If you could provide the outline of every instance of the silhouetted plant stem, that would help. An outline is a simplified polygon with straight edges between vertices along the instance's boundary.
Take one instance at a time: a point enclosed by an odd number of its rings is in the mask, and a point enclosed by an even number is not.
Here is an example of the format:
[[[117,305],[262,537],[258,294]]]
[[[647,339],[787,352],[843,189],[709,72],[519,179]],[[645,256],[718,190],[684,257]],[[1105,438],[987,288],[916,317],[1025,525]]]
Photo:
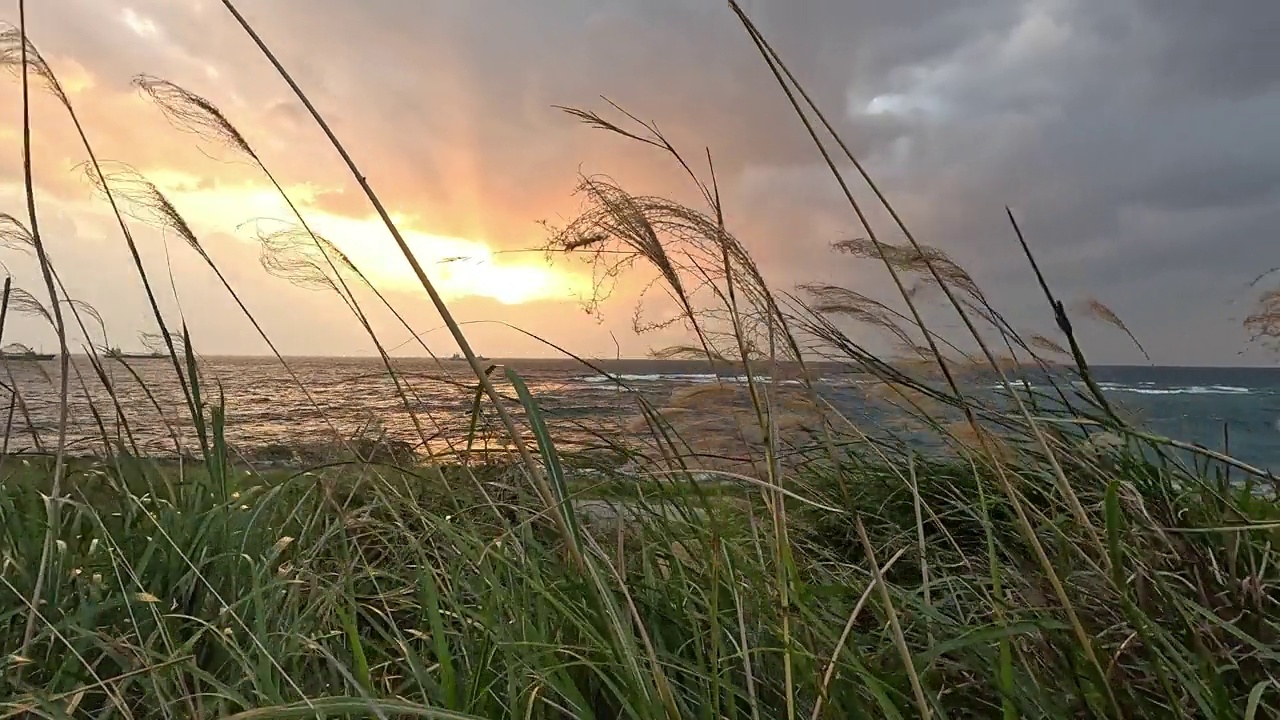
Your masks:
[[[1054,314],[1055,323],[1067,340],[1071,354],[1083,381],[1106,414],[1119,424],[1124,424],[1112,408],[1092,374],[1084,354],[1076,339],[1073,328],[1062,301],[1055,298],[1037,262],[1011,209],[1006,207],[1006,213],[1023,251],[1042,291]]]
[[[2,447],[0,445],[0,463],[7,455],[15,406],[18,401],[18,390],[15,384],[10,389],[10,403],[8,408]],[[0,298],[0,347],[3,347],[3,338],[8,314],[9,300],[12,287],[12,276],[5,276],[2,294]]]
[[[18,0],[19,32],[22,44],[22,62],[21,67],[23,175],[31,235],[49,297],[60,349],[59,372],[59,424],[52,483],[49,496],[45,500],[48,525],[32,594],[32,608],[28,614],[20,654],[25,654],[33,636],[46,574],[59,526],[62,475],[65,469],[66,432],[68,420],[69,360],[65,325],[49,259],[39,231],[32,169],[30,99],[26,34],[26,0]]]

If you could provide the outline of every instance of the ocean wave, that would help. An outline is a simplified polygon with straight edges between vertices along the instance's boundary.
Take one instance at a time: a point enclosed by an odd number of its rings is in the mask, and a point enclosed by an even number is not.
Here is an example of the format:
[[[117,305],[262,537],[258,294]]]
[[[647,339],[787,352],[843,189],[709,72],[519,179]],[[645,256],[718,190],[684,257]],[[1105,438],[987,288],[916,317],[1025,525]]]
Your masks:
[[[1138,394],[1155,395],[1246,395],[1254,393],[1253,389],[1244,387],[1224,385],[1201,385],[1166,387],[1154,387],[1147,383],[1141,383],[1137,386],[1111,382],[1102,382],[1098,384],[1103,390],[1113,392],[1125,392]]]
[[[726,383],[746,384],[750,378],[746,376],[719,376],[710,373],[704,374],[676,373],[672,374],[619,374],[607,377],[602,375],[587,375],[571,377],[572,381],[588,384],[611,384],[617,381],[628,383],[655,383],[659,382],[697,384],[710,384],[718,381]],[[755,382],[770,383],[772,379],[768,376],[753,376]],[[782,380],[778,383],[785,385],[801,385],[800,380]]]
[[[1152,395],[1249,395],[1255,393],[1255,389],[1245,387],[1225,385],[1199,385],[1159,387],[1155,382],[1143,381],[1135,384],[1128,384],[1116,382],[1099,382],[1098,387],[1107,392]],[[1044,393],[1052,390],[1052,386],[1035,384],[1030,386],[1033,391]],[[1027,388],[1021,382],[1013,381],[1011,385],[1015,391],[1022,391]],[[988,387],[989,390],[1006,391],[1004,384],[995,384]],[[1078,388],[1086,387],[1086,383],[1079,381],[1071,383]]]

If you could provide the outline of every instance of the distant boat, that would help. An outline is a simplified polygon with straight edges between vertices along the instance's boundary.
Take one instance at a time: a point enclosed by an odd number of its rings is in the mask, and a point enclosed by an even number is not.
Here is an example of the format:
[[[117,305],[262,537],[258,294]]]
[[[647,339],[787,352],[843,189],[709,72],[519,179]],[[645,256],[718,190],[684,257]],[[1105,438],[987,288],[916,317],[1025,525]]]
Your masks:
[[[124,359],[158,359],[166,357],[165,353],[155,352],[124,352],[117,348],[113,347],[107,349],[104,354],[105,357],[110,358],[123,360]]]
[[[466,358],[460,353],[455,353],[450,356],[450,360],[455,361],[462,361]],[[491,358],[481,355],[476,356],[476,361],[487,361]]]
[[[55,358],[55,354],[38,353],[29,350],[16,352],[8,351],[0,351],[0,358],[7,360],[30,361],[34,361],[51,360]]]

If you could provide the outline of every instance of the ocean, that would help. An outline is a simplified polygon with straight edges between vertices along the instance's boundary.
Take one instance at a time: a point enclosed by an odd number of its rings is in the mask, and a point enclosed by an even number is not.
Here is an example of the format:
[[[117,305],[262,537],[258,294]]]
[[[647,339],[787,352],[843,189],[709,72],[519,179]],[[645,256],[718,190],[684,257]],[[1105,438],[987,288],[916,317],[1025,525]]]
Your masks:
[[[421,446],[423,437],[432,451],[457,451],[470,433],[474,450],[501,444],[491,413],[483,413],[478,428],[471,430],[476,384],[463,362],[395,359],[408,407],[378,359],[299,358],[288,361],[293,376],[272,358],[213,358],[202,361],[203,397],[226,407],[226,437],[233,449],[248,458],[279,454],[288,448],[333,442],[337,436],[382,435]],[[1218,450],[1226,448],[1242,462],[1280,471],[1280,368],[1094,367],[1094,374],[1112,404],[1149,431]],[[110,391],[99,381],[86,357],[75,359],[67,446],[78,455],[99,452],[102,433],[145,454],[171,455],[178,443],[190,447],[193,439],[180,389],[168,359],[129,360],[129,368],[114,360],[103,360]],[[518,371],[543,407],[558,440],[568,446],[589,447],[637,430],[641,412],[634,396],[572,360],[495,360],[489,362]],[[0,450],[11,452],[54,448],[58,434],[57,361],[29,362],[10,361],[1,369],[0,421],[6,429]],[[741,382],[742,378],[716,378],[702,362],[611,359],[597,363],[661,409],[699,395],[700,389]],[[866,391],[866,377],[829,366],[822,370],[819,388],[846,416],[872,427],[892,425],[884,408]]]

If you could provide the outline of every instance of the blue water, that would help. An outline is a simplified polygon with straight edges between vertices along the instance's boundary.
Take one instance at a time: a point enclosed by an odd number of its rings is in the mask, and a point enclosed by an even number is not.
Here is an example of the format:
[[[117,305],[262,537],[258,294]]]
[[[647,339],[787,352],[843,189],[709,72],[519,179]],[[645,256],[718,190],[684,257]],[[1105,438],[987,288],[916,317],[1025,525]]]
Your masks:
[[[249,453],[261,446],[332,440],[335,432],[349,436],[372,429],[411,442],[421,436],[379,361],[367,359],[300,358],[289,361],[308,393],[274,361],[261,358],[210,358],[202,365],[207,387],[218,386],[226,406],[228,439],[238,451]],[[1154,433],[1228,452],[1245,462],[1280,473],[1280,368],[1094,367],[1094,374],[1109,400],[1125,416]],[[108,362],[115,400],[91,379],[85,391],[72,390],[68,439],[73,451],[94,452],[101,434],[92,414],[95,408],[112,435],[121,435],[113,418],[126,417],[132,437],[142,452],[166,453],[173,445],[173,427],[189,440],[180,392],[167,362],[144,360],[130,363],[151,392],[149,397],[123,367]],[[561,423],[558,439],[590,441],[591,433],[625,433],[637,412],[635,398],[572,360],[494,360],[519,372],[552,421]],[[475,381],[463,363],[398,358],[395,365],[412,391],[414,412],[438,445],[468,433]],[[56,363],[11,363],[8,370],[22,397],[0,392],[0,423],[8,418],[0,449],[11,451],[53,446],[57,437],[58,398],[53,381]],[[648,360],[599,361],[598,365],[661,407],[690,387],[742,379],[710,373],[704,363]],[[820,381],[826,395],[868,428],[889,426],[893,421],[868,398],[868,377],[826,367]],[[87,363],[76,361],[82,372],[92,379]]]
[[[1091,371],[1113,409],[1129,422],[1151,433],[1202,446],[1217,451],[1226,451],[1237,459],[1261,468],[1280,472],[1280,368],[1168,367],[1138,366],[1096,366]],[[641,368],[640,361],[625,361],[616,364],[606,363],[607,369],[620,373],[631,386],[642,389],[662,385],[682,385],[715,382],[717,378],[703,371],[649,364]],[[836,405],[849,416],[873,424],[887,424],[888,415],[867,400],[865,384],[857,374],[830,374],[823,381]],[[1087,392],[1083,382],[1067,380],[1058,385],[1082,394]],[[1041,393],[1051,390],[1042,377],[1029,380]],[[578,375],[579,383],[601,383],[603,378]],[[977,382],[986,390],[993,389],[994,376]]]
[[[1157,433],[1217,450],[1228,449],[1234,457],[1263,468],[1280,471],[1280,368],[1121,367],[1096,367],[1093,373],[1110,401],[1135,418],[1137,423]]]
[[[1168,367],[1138,366],[1096,366],[1091,371],[1111,406],[1126,420],[1151,433],[1229,453],[1237,459],[1258,467],[1280,472],[1280,368]],[[702,370],[645,361],[623,361],[604,365],[637,389],[715,382],[716,378]],[[829,373],[822,383],[843,413],[873,425],[890,423],[887,415],[866,399],[866,381],[856,374],[843,374]],[[1059,385],[1085,394],[1084,383],[1067,380]],[[1030,382],[1043,393],[1050,390],[1043,377]],[[601,384],[603,378],[578,375],[578,382]],[[991,389],[994,377],[978,381],[978,385]]]

